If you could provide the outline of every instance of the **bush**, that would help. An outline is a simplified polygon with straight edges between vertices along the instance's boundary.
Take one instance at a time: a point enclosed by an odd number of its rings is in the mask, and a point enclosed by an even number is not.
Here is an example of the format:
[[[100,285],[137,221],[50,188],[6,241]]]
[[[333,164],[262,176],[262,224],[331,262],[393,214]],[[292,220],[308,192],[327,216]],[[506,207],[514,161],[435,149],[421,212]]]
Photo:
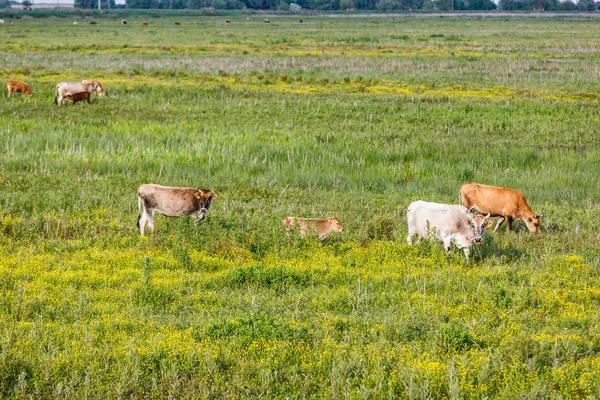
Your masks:
[[[375,216],[369,223],[367,230],[367,235],[370,239],[377,240],[393,240],[394,232],[394,223],[392,218],[384,216]]]

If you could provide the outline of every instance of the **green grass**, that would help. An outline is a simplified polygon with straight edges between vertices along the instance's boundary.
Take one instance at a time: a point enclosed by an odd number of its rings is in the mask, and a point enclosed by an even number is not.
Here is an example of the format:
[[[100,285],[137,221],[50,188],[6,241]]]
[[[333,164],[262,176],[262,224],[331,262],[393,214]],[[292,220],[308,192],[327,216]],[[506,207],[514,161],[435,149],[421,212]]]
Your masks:
[[[594,21],[552,19],[306,18],[301,25],[296,18],[232,18],[231,25],[218,18],[186,18],[176,27],[172,18],[130,20],[130,26],[120,26],[118,20],[101,19],[96,26],[62,20],[20,20],[0,26],[0,78],[26,80],[36,95],[0,100],[0,398],[284,398],[540,398],[600,397],[599,285],[600,231],[598,227],[600,154],[598,105],[597,30]],[[545,215],[542,233],[533,236],[518,222],[514,233],[486,234],[484,244],[473,247],[470,265],[457,249],[447,258],[438,242],[407,246],[405,212],[409,202],[419,199],[455,204],[460,184],[470,181],[513,187],[523,192],[534,211]],[[209,188],[219,193],[204,224],[196,228],[191,220],[156,217],[156,232],[142,239],[135,225],[137,215],[136,186],[146,182]],[[287,215],[310,217],[339,216],[345,231],[322,242],[285,235],[282,222]],[[101,80],[108,94],[88,104],[54,106],[52,93],[57,82],[92,77]]]

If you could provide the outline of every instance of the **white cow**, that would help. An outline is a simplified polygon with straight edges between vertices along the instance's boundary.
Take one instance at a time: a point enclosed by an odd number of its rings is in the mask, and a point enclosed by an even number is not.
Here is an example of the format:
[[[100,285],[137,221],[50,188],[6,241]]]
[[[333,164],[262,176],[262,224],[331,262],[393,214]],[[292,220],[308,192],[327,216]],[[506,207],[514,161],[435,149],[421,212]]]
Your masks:
[[[99,95],[103,94],[102,87],[95,81],[89,81],[92,83],[85,83],[65,82],[59,83],[56,87],[56,95],[54,101],[56,105],[61,105],[65,97],[78,93],[86,92],[90,93],[96,91]]]
[[[480,244],[486,227],[490,221],[486,221],[490,216],[476,215],[472,214],[470,210],[461,205],[450,205],[421,201],[415,201],[409,205],[407,212],[408,232],[407,242],[411,245],[414,234],[418,235],[418,244],[423,237],[433,236],[443,243],[447,254],[450,250],[450,246],[452,242],[459,248],[463,249],[466,258],[468,263],[469,257],[469,249],[472,243]]]

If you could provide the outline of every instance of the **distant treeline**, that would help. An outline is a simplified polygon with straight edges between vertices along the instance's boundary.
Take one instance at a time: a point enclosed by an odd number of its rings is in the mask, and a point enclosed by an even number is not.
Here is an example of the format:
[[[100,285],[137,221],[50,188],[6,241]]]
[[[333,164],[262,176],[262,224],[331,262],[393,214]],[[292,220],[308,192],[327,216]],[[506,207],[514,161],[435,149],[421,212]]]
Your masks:
[[[362,10],[397,11],[441,11],[464,10],[483,11],[487,10],[520,11],[536,10],[555,11],[597,11],[599,4],[592,0],[580,0],[576,3],[571,0],[499,0],[498,5],[490,0],[126,0],[126,7],[136,9],[231,9],[249,9],[272,10],[299,12],[303,9],[308,10],[331,11]],[[84,9],[97,8],[97,0],[75,0],[75,6]],[[115,7],[114,0],[100,0],[102,8],[106,8],[106,2],[110,1],[111,9]]]

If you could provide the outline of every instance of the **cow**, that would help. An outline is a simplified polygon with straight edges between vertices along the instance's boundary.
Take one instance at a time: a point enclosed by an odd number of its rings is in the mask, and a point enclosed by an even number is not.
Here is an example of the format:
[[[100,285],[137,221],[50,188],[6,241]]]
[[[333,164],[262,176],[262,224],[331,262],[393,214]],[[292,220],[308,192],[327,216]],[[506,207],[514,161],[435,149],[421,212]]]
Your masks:
[[[89,24],[94,25],[98,23],[94,21],[93,21],[92,22],[91,20]]]
[[[148,22],[143,22],[143,26],[148,26]]]
[[[123,25],[127,25],[128,23],[128,21],[124,19],[122,20],[121,21],[122,26]]]
[[[101,87],[98,82],[91,80],[93,81],[84,81],[87,82],[92,82],[90,83],[85,83],[65,82],[59,83],[56,87],[56,95],[54,100],[55,104],[60,106],[65,98],[70,95],[83,92],[91,92],[96,91],[99,95],[104,93]]]
[[[470,246],[474,243],[481,245],[485,229],[490,221],[486,220],[491,216],[474,215],[470,209],[460,205],[449,205],[423,201],[419,200],[411,203],[408,208],[407,213],[408,232],[407,241],[411,245],[415,233],[418,237],[417,245],[423,237],[433,236],[443,243],[446,253],[449,253],[451,243],[454,243],[459,249],[463,249],[467,262],[469,261]]]
[[[4,20],[0,19],[0,24],[4,24]]]
[[[74,25],[78,25],[78,23],[79,22],[75,21],[71,24]]]
[[[29,96],[33,96],[33,92],[32,92],[27,84],[23,82],[12,80],[8,80],[7,83],[8,93],[8,97],[11,97],[12,93],[15,92],[20,92],[22,97],[23,96],[27,95]]]
[[[104,96],[105,94],[105,92],[100,82],[96,80],[90,79],[85,79],[80,82],[84,85],[97,85],[97,87],[96,94],[99,96]]]
[[[212,200],[217,199],[217,195],[214,191],[207,189],[188,188],[163,186],[155,184],[141,184],[137,190],[139,211],[137,224],[143,237],[146,223],[154,231],[154,212],[157,211],[161,214],[168,217],[179,217],[185,215],[189,215],[194,219],[196,224],[200,221],[204,219],[205,215],[210,207]]]
[[[297,225],[299,226],[299,233],[302,238],[306,238],[308,231],[315,231],[318,235],[321,241],[325,239],[331,232],[343,232],[343,227],[338,217],[331,217],[327,219],[316,219],[298,218],[289,216],[282,222],[289,232]]]
[[[66,95],[63,100],[71,100],[74,104],[80,101],[87,101],[88,104],[91,104],[90,97],[90,92],[79,92],[81,93],[77,93]]]
[[[175,25],[181,25],[181,23],[179,22],[175,22]]]
[[[540,229],[542,216],[533,213],[522,193],[514,189],[473,183],[469,183],[461,186],[459,190],[459,200],[463,206],[470,208],[473,207],[481,213],[489,213],[493,217],[500,217],[494,229],[494,233],[498,230],[502,223],[506,220],[508,233],[512,228],[512,222],[515,220],[521,220],[525,223],[529,231],[537,233]]]

